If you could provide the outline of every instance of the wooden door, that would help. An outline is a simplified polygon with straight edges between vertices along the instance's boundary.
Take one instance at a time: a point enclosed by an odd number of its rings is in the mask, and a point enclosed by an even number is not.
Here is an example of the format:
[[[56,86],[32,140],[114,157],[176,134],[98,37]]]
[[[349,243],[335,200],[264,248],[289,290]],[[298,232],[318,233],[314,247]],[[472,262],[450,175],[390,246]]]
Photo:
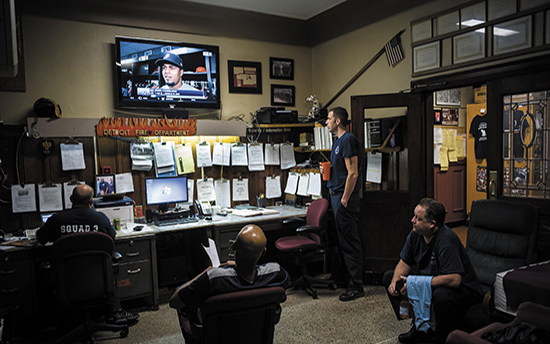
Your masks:
[[[419,93],[391,94],[356,96],[351,98],[352,114],[352,131],[364,146],[364,122],[368,117],[369,111],[378,110],[390,116],[395,112],[400,115],[404,111],[405,117],[400,117],[400,123],[396,132],[396,139],[399,145],[399,149],[393,148],[374,149],[382,154],[382,182],[376,191],[366,189],[366,168],[367,162],[365,157],[360,178],[364,186],[360,208],[359,223],[360,234],[362,239],[364,263],[364,271],[378,273],[394,268],[399,258],[399,254],[411,228],[410,220],[414,209],[420,199],[426,195],[426,189],[425,176],[427,172],[426,153],[426,137],[422,99]],[[367,149],[364,154],[370,154],[371,149]]]

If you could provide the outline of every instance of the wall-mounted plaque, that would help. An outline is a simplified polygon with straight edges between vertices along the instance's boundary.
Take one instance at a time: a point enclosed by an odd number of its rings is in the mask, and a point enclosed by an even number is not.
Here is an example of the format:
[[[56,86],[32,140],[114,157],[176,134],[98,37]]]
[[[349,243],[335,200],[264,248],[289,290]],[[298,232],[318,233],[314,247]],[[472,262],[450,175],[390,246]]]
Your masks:
[[[450,32],[456,31],[460,28],[459,17],[459,11],[455,11],[450,13],[439,16],[436,18],[437,26],[437,35],[443,35]]]
[[[418,23],[412,24],[412,43],[417,42],[426,39],[432,38],[432,23],[431,19],[429,19]]]
[[[528,16],[497,24],[493,28],[493,50],[495,55],[501,54],[528,48],[532,46],[531,32],[532,24],[531,16]]]
[[[440,66],[440,41],[434,42],[415,47],[413,49],[413,53],[414,63],[413,72],[419,72],[437,68],[441,67]]]
[[[453,44],[454,48],[453,63],[454,64],[480,59],[485,57],[485,28],[484,28],[473,31],[453,37]]]

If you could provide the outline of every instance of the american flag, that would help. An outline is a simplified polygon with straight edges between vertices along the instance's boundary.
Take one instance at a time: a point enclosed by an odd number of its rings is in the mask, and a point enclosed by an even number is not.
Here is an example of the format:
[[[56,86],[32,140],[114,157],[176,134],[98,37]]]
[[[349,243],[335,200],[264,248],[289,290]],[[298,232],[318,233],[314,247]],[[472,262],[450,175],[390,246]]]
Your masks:
[[[400,36],[399,34],[394,37],[385,45],[385,49],[386,55],[389,65],[393,67],[404,58],[403,50],[401,44]]]

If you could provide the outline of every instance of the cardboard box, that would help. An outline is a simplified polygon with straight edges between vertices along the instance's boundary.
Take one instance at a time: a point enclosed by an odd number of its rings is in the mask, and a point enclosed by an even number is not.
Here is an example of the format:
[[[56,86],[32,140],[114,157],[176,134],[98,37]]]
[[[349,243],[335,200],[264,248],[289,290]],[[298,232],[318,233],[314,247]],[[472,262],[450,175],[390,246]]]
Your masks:
[[[477,104],[486,102],[486,98],[487,86],[485,85],[478,88],[474,88],[474,95],[475,103]]]
[[[300,133],[300,142],[313,142],[313,133],[311,132],[302,132],[304,133]]]

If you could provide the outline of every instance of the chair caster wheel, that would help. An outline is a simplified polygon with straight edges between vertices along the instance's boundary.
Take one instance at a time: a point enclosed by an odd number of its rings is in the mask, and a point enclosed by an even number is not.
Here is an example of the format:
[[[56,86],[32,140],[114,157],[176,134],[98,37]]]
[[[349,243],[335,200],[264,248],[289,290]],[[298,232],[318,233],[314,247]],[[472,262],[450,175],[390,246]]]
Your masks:
[[[334,291],[335,290],[337,289],[337,285],[334,283],[332,283],[328,285],[329,289]]]
[[[120,332],[120,338],[126,338],[128,336],[129,332],[128,328],[125,329]]]

